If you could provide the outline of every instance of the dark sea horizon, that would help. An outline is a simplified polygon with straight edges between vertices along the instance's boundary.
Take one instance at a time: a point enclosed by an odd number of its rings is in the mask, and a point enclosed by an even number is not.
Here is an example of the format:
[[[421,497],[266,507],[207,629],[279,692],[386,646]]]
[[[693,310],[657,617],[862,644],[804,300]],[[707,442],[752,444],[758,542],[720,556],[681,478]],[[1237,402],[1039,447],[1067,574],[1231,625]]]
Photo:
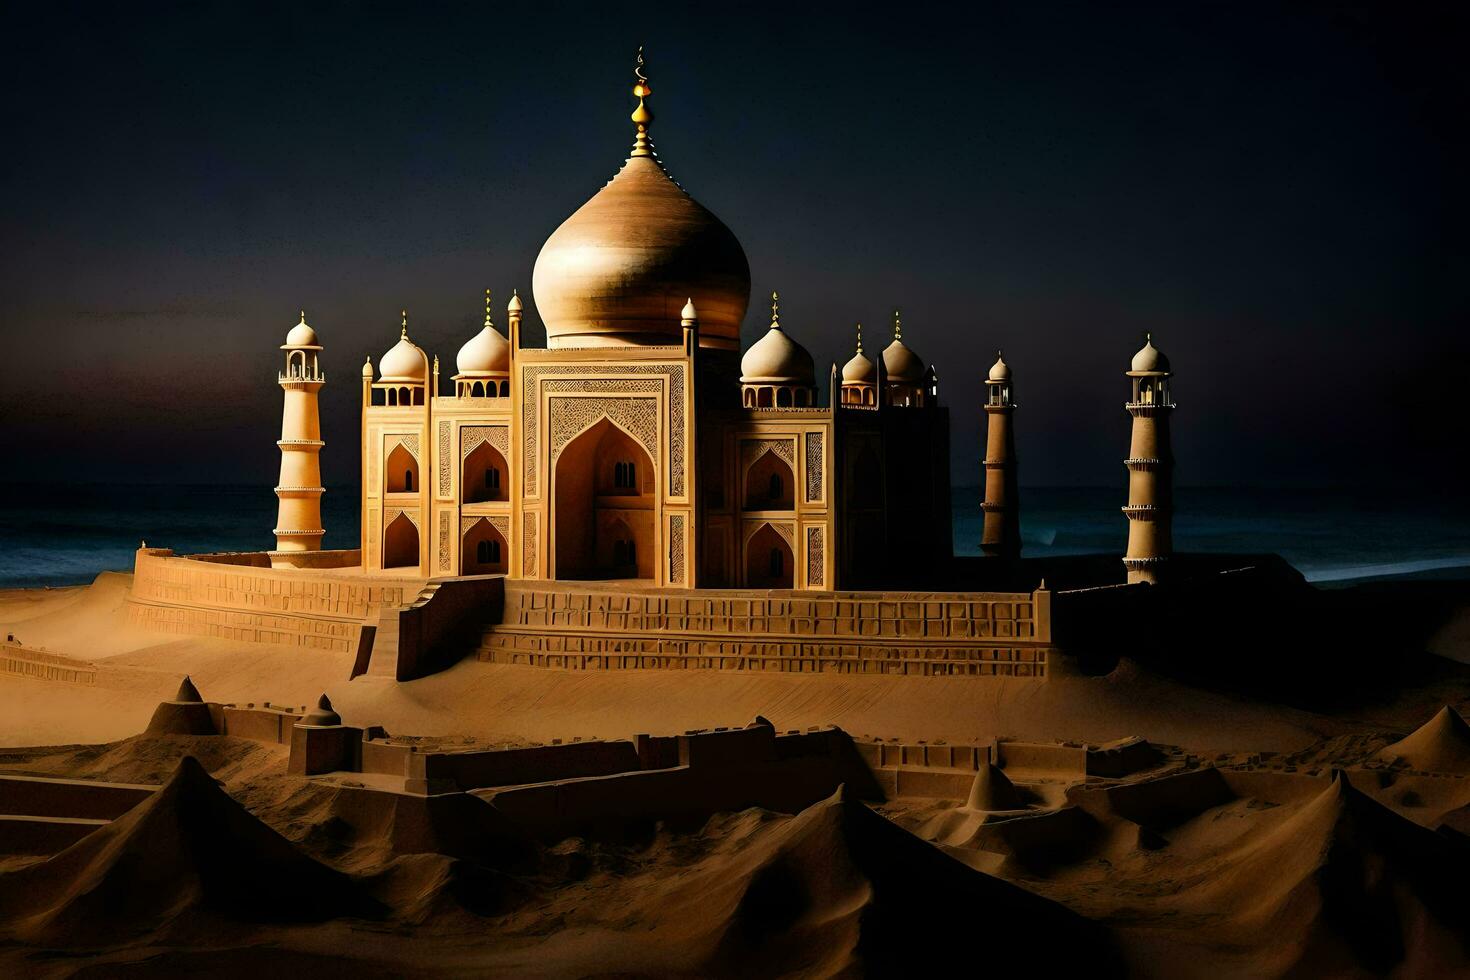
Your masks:
[[[1282,555],[1314,582],[1333,582],[1402,575],[1462,577],[1470,566],[1470,517],[1458,496],[1430,491],[1364,492],[1330,489],[1180,488],[1176,490],[1175,546],[1181,552],[1269,552]],[[103,571],[130,571],[134,551],[142,540],[183,553],[269,550],[277,502],[269,487],[224,485],[0,485],[0,589],[87,584]],[[1021,490],[1023,549],[1030,557],[1122,551],[1127,524],[1119,511],[1127,491],[1121,487],[1029,487]],[[357,488],[331,486],[323,498],[324,548],[354,548],[359,541]],[[958,486],[953,491],[954,552],[977,555],[980,529],[979,489]]]

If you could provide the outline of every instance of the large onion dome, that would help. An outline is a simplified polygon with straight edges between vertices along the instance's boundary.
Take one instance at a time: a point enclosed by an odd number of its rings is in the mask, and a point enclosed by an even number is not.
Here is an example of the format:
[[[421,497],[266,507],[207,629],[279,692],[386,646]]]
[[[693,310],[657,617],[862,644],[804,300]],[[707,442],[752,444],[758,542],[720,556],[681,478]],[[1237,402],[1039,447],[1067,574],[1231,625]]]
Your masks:
[[[992,382],[998,382],[1010,380],[1011,374],[1011,370],[998,350],[996,361],[989,370],[988,380]]]
[[[700,345],[738,350],[739,328],[749,300],[750,278],[748,261],[736,236],[714,215],[673,182],[654,153],[646,128],[653,117],[643,99],[652,92],[641,70],[641,54],[634,93],[640,102],[632,117],[639,130],[632,153],[617,174],[548,238],[539,254],[533,272],[534,296],[552,348],[676,344],[681,341],[680,309],[690,297],[700,310]]]
[[[772,293],[772,323],[766,334],[746,351],[741,360],[741,383],[748,384],[788,385],[799,387],[813,387],[815,383],[814,362],[809,352],[785,333],[779,321],[778,296]]]

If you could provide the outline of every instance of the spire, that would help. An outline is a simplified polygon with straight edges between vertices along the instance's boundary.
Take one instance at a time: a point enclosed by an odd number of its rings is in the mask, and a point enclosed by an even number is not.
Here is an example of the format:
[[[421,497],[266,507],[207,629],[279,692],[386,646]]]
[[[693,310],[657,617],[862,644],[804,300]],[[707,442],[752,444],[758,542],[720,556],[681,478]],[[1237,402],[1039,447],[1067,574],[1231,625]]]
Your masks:
[[[697,312],[692,300],[692,296],[686,300],[686,303],[681,312],[681,321],[693,321],[697,319]]]
[[[522,310],[522,302],[519,298],[517,289],[513,289],[513,293],[507,307],[509,313],[520,313]]]
[[[781,328],[779,317],[779,295],[777,291],[773,291],[771,295],[771,320],[770,329],[780,330]]]
[[[856,326],[856,352],[859,356],[863,354],[862,323],[858,322]]]
[[[300,317],[299,324],[304,325],[306,321],[305,322],[305,317],[304,308],[300,312]]]
[[[637,127],[637,133],[631,157],[655,156],[652,142],[648,132],[649,126],[653,119],[653,114],[646,104],[645,99],[651,95],[651,87],[642,69],[644,64],[643,49],[640,44],[636,58],[634,72],[636,81],[632,91],[639,100],[638,105],[630,117]]]
[[[400,339],[407,339],[407,314],[406,309],[401,310],[402,324]]]
[[[493,328],[493,324],[491,308],[491,289],[487,287],[485,290],[485,317],[484,326],[488,328]]]
[[[894,341],[902,341],[902,323],[899,309],[895,309],[893,315],[894,328],[893,331],[893,337]]]

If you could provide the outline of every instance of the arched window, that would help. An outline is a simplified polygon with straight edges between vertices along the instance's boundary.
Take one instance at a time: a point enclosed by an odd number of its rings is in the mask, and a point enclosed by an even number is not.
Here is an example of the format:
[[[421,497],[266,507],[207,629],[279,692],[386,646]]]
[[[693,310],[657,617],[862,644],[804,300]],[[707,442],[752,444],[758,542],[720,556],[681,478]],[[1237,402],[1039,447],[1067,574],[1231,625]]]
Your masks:
[[[627,564],[627,544],[622,540],[618,540],[614,542],[613,551],[613,562],[615,566],[623,566]]]
[[[481,564],[487,564],[492,561],[491,554],[491,542],[487,540],[482,540],[478,542],[476,551],[477,561]]]
[[[614,487],[621,489],[636,489],[637,485],[635,463],[627,461],[615,463],[614,474]]]
[[[782,576],[784,572],[784,556],[783,551],[777,548],[773,548],[770,552],[769,561],[769,574],[773,579]]]
[[[630,539],[627,543],[627,563],[632,566],[637,566],[636,541]]]
[[[411,468],[404,471],[403,492],[414,492],[414,472]]]
[[[489,546],[490,563],[497,564],[501,561],[501,548],[499,540],[492,540],[488,542]]]
[[[768,497],[772,500],[779,501],[783,496],[783,482],[779,473],[771,473],[768,483]]]
[[[490,491],[495,491],[499,489],[500,485],[500,475],[499,470],[493,467],[487,467],[484,471],[484,480],[485,488]]]

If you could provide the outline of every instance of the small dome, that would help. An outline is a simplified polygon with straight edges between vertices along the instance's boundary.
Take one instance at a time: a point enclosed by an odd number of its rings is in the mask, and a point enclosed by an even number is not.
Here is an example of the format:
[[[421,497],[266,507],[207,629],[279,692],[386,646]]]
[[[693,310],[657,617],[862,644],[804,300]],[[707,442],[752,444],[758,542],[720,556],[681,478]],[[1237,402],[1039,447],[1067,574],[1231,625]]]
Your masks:
[[[370,356],[367,356],[361,372],[362,376],[365,378],[371,379],[374,374]]]
[[[509,373],[509,342],[487,321],[482,330],[463,345],[457,355],[456,364],[460,375]]]
[[[423,383],[426,379],[426,365],[424,352],[407,338],[406,328],[399,341],[379,360],[380,380],[384,382],[402,382]]]
[[[507,311],[510,313],[518,313],[522,312],[523,306],[522,300],[518,297],[518,292],[513,291],[513,294],[507,305]]]
[[[858,352],[842,367],[842,383],[860,383],[871,384],[876,382],[876,364],[863,353]]]
[[[698,320],[697,312],[691,297],[686,300],[686,304],[681,311],[681,321],[687,321]]]
[[[812,388],[815,384],[814,362],[810,354],[799,344],[790,338],[781,327],[773,293],[773,318],[770,328],[765,335],[748,349],[741,360],[741,383],[794,385]]]
[[[306,323],[303,310],[300,321],[289,331],[285,343],[285,347],[314,347],[319,346],[318,338],[313,329]]]
[[[888,382],[917,385],[923,383],[926,371],[922,359],[903,343],[901,339],[895,338],[883,352],[884,364]]]
[[[324,692],[320,697],[316,708],[305,715],[298,724],[309,726],[318,726],[322,727],[342,725],[342,718],[335,711],[328,697]]]
[[[1149,334],[1145,344],[1132,358],[1130,373],[1153,374],[1170,372],[1170,366],[1168,358],[1152,344]]]
[[[1009,366],[998,351],[996,361],[992,366],[989,372],[988,380],[992,382],[1010,381],[1011,373]]]

